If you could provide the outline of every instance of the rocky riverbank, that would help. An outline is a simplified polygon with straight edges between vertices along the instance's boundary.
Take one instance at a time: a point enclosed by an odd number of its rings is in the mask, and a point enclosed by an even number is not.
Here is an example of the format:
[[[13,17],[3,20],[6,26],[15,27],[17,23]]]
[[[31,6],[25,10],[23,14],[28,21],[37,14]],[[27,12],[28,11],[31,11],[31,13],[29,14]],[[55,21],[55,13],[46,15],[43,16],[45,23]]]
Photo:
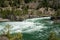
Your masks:
[[[10,7],[6,7],[6,8],[1,8],[1,13],[0,13],[0,16],[1,18],[10,20],[10,21],[21,21],[29,18],[47,17],[52,15],[55,14],[55,10],[49,7],[48,7],[48,10],[46,10],[46,7],[42,7],[37,10],[36,9],[21,9],[21,8],[15,8],[13,9],[12,7],[11,8]],[[10,8],[10,9],[7,8]],[[11,10],[10,10],[11,9]]]
[[[0,36],[0,40],[10,40],[5,36]]]
[[[11,20],[7,19],[0,18],[0,21],[9,21]]]
[[[56,23],[60,23],[60,17],[51,17],[51,20],[55,21],[53,22]]]

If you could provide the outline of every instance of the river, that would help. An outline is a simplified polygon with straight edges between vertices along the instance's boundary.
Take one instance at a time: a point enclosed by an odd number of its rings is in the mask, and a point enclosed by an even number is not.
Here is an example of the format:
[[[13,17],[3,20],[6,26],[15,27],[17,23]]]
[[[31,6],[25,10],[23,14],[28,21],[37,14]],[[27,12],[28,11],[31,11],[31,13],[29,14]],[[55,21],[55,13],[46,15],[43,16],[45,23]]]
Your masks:
[[[54,22],[49,19],[52,17],[40,17],[42,18],[37,18],[27,19],[23,21],[19,22],[0,22],[0,30],[4,28],[5,26],[6,25],[8,24],[14,27],[11,29],[11,33],[16,32],[21,32],[23,35],[23,39],[26,40],[48,40],[48,37],[51,31],[57,32],[56,33],[58,36],[60,32],[60,23],[56,24],[54,24]]]

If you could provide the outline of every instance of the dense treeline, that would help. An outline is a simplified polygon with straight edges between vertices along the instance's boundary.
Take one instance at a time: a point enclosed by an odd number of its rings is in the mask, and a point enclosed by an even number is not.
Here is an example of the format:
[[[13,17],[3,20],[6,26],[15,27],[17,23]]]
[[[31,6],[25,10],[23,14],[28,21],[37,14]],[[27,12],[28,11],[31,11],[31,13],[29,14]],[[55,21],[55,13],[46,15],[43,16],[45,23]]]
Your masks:
[[[20,4],[20,0],[0,0],[0,7],[8,7],[10,4],[11,7],[15,6],[19,6]]]
[[[20,3],[26,3],[35,2],[39,2],[41,4],[38,6],[42,5],[40,6],[47,7],[51,7],[57,9],[55,8],[60,8],[60,7],[59,3],[60,4],[59,0],[0,0],[0,7],[8,7],[10,4],[11,7],[15,6],[18,7],[22,4]]]

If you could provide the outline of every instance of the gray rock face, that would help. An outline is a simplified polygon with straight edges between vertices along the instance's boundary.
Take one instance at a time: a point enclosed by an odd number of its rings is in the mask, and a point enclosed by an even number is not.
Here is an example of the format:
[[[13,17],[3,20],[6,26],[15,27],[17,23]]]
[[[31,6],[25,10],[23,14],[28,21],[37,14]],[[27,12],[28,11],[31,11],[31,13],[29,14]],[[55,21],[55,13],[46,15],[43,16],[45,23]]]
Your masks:
[[[10,40],[5,36],[1,36],[0,39],[1,40]]]

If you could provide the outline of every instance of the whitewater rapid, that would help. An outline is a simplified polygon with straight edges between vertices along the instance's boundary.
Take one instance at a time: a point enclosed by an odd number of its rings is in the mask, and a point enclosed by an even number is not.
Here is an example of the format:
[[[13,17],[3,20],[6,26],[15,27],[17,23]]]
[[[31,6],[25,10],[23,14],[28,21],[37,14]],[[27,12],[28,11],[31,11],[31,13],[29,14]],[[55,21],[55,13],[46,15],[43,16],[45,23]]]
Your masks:
[[[17,22],[0,22],[0,34],[2,34],[1,30],[7,25],[8,25],[8,24],[12,26],[13,28],[10,29],[10,33],[14,33],[21,32],[23,35],[23,39],[26,40],[48,40],[48,38],[51,32],[55,32],[58,37],[59,37],[60,33],[60,23],[56,24],[54,24],[54,23],[51,19],[50,21],[51,17],[39,17],[41,18],[37,18],[27,19],[23,21]]]
[[[25,20],[21,22],[3,22],[6,23],[2,25],[4,26],[8,24],[14,27],[12,28],[11,29],[11,33],[12,31],[16,32],[29,33],[36,31],[44,31],[40,29],[47,28],[46,26],[45,28],[43,23],[41,23],[35,22],[39,20],[50,19],[50,17],[44,17],[40,18],[34,18]],[[0,30],[3,28],[1,24],[0,26],[1,27]],[[52,22],[51,21],[51,23],[52,23]]]

